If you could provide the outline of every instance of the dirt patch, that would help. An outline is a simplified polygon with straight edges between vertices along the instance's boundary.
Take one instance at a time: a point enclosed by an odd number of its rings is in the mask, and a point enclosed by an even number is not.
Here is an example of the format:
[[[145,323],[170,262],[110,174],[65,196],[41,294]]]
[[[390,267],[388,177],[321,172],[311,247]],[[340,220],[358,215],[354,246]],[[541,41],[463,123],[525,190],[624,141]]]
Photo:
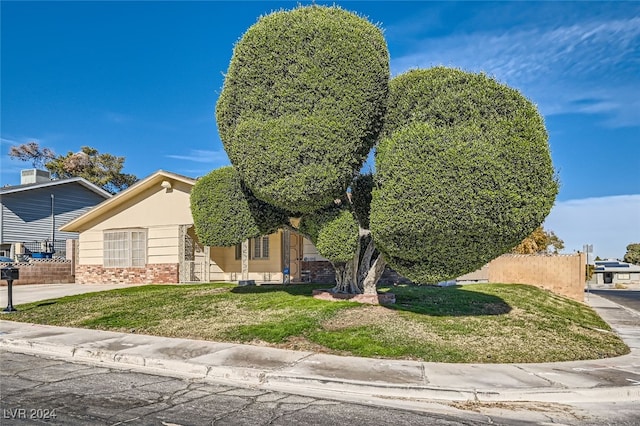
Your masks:
[[[282,349],[286,349],[300,351],[304,351],[316,353],[337,354],[339,351],[332,350],[324,346],[315,343],[308,340],[304,337],[300,336],[290,336],[285,342],[278,344],[267,344],[270,346]]]
[[[330,331],[335,331],[349,328],[355,325],[359,326],[378,325],[385,322],[394,321],[400,319],[397,312],[380,306],[364,306],[364,307],[342,310],[332,317],[321,324],[324,329]]]
[[[573,406],[556,403],[530,402],[517,402],[513,401],[493,402],[469,401],[460,402],[455,401],[448,404],[454,407],[461,410],[478,412],[487,415],[498,415],[502,412],[506,411],[513,412],[538,412],[547,415],[556,421],[560,419],[571,420],[585,420],[587,417],[576,412]]]

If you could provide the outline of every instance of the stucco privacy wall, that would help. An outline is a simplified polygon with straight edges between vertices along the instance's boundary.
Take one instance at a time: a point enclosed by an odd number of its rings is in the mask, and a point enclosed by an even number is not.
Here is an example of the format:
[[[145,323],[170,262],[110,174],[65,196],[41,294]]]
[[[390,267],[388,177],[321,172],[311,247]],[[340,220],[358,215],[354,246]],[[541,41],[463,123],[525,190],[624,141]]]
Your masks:
[[[586,269],[586,256],[582,254],[548,256],[544,255],[504,255],[490,262],[488,269],[488,281],[494,283],[504,283],[527,284],[536,286],[584,303],[584,296]]]

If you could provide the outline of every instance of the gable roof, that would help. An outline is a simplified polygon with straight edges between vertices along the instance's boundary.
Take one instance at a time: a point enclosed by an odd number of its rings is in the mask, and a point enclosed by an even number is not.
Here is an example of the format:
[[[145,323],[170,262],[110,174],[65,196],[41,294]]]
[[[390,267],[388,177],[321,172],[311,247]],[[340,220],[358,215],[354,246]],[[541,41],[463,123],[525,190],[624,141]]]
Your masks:
[[[181,182],[191,186],[195,184],[196,180],[188,177],[162,170],[158,171],[147,177],[137,182],[131,186],[99,204],[89,211],[61,227],[59,230],[69,232],[77,232],[81,226],[99,217],[114,208],[124,203],[150,188],[159,184],[166,180],[171,180]]]
[[[32,190],[76,183],[107,199],[113,195],[83,178],[79,177],[70,178],[37,183],[8,186],[0,188],[0,195],[18,193]]]

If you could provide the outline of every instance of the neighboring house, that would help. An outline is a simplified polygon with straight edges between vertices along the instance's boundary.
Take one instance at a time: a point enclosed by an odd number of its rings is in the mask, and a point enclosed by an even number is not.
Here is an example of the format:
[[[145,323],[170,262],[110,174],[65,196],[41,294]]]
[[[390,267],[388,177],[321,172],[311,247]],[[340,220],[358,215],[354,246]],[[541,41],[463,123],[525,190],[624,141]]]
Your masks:
[[[80,177],[57,180],[51,180],[49,172],[35,169],[21,171],[21,185],[0,187],[0,255],[10,256],[15,254],[15,244],[19,243],[30,251],[51,251],[52,242],[56,242],[55,247],[64,250],[64,240],[79,238],[76,232],[60,231],[60,227],[88,211],[96,205],[111,197],[111,194],[88,181]]]
[[[607,260],[603,261],[595,261],[595,265],[594,274],[596,278],[596,284],[609,284],[613,285],[618,284],[640,284],[640,266],[615,260]]]
[[[242,244],[234,247],[209,247],[201,245],[195,233],[190,207],[190,192],[196,181],[190,178],[161,170],[129,187],[63,227],[64,232],[79,232],[79,254],[75,271],[76,283],[170,283],[251,280],[262,282],[283,282],[285,265],[289,268],[291,281],[300,281],[304,276],[301,269],[305,249],[311,244],[298,234],[286,230],[253,239],[243,244],[248,250],[244,272],[242,263]]]

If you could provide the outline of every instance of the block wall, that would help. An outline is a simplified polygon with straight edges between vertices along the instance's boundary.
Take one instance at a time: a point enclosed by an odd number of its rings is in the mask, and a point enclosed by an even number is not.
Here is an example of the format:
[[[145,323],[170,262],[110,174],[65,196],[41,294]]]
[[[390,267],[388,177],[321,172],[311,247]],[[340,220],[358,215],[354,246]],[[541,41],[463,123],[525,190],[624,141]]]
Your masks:
[[[506,283],[527,284],[536,286],[584,303],[586,258],[584,254],[576,254],[574,255],[504,255],[490,262],[488,268],[488,281],[494,283]]]
[[[0,267],[4,267],[11,266],[19,269],[19,279],[13,282],[14,285],[39,284],[49,284],[74,283],[74,277],[72,271],[72,262],[67,260],[49,259],[35,259],[29,262],[21,262],[10,264],[0,264]],[[6,281],[1,281],[0,285],[7,286]]]

